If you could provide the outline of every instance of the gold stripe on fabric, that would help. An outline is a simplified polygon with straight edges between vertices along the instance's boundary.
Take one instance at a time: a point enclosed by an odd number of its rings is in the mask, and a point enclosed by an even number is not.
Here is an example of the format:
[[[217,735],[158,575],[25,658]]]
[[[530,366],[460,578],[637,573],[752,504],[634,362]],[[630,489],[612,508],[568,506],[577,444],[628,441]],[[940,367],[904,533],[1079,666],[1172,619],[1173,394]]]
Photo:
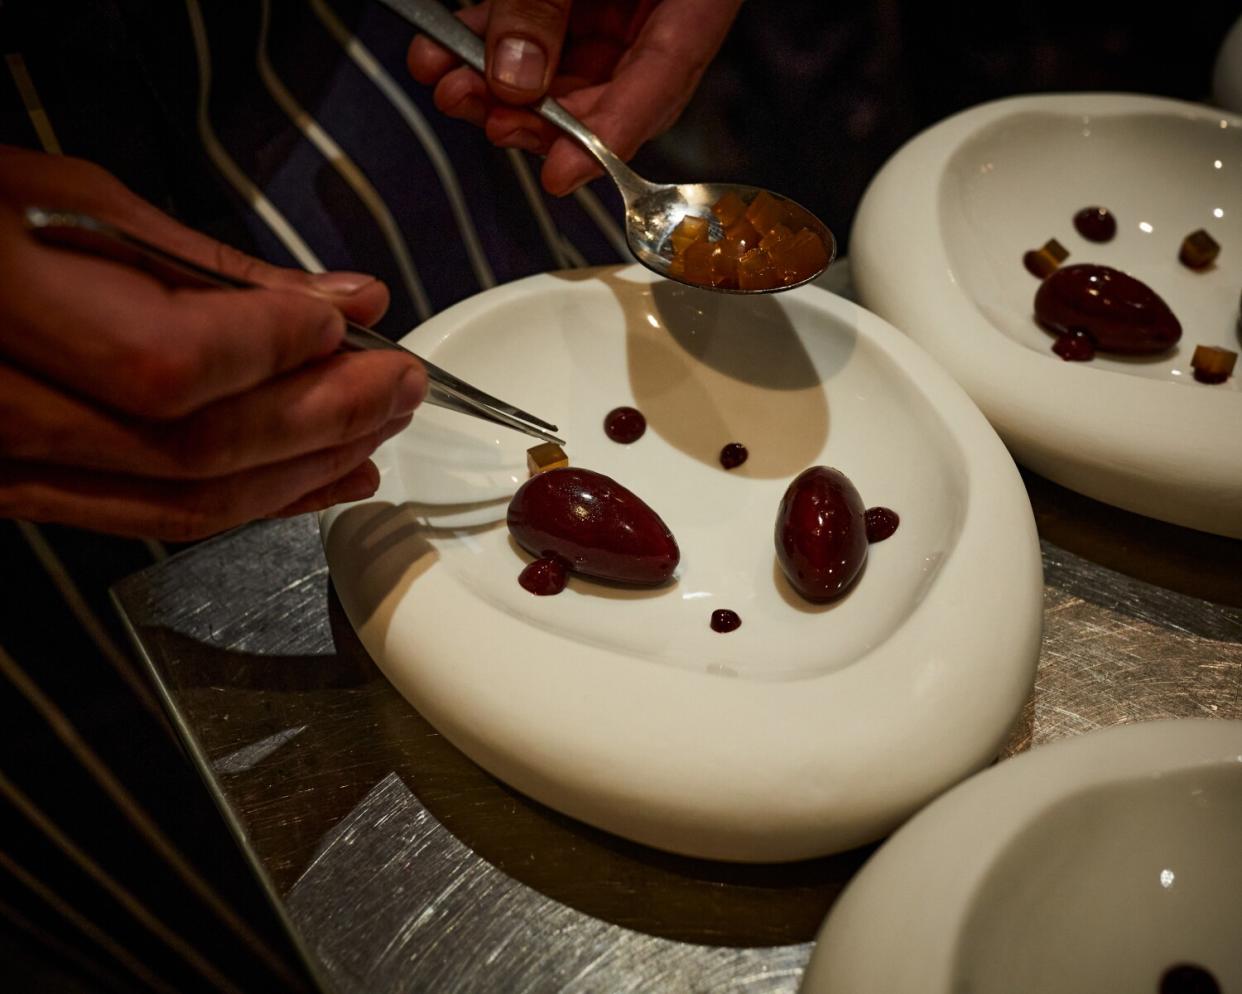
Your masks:
[[[0,917],[44,946],[59,959],[70,961],[93,980],[102,982],[114,988],[122,988],[123,982],[114,972],[85,952],[29,920],[16,909],[0,899]]]
[[[166,835],[143,807],[112,773],[104,762],[78,733],[70,720],[38,686],[0,644],[0,675],[6,678],[38,713],[57,737],[96,781],[132,826],[167,863],[176,874],[241,941],[276,974],[294,989],[304,989],[304,984],[289,968],[283,959],[266,945],[235,911],[193,867],[191,863]]]
[[[65,901],[52,889],[28,872],[0,849],[0,868],[6,871],[72,925],[89,938],[138,979],[152,988],[166,994],[177,994],[176,989],[157,977],[135,956],[71,905]]]
[[[309,0],[313,12],[358,68],[390,103],[419,142],[436,172],[448,200],[477,280],[485,290],[496,285],[496,279],[483,247],[455,170],[438,136],[418,107],[357,36],[348,30],[325,0]]]
[[[198,0],[184,0],[193,37],[200,85],[196,115],[196,126],[204,149],[222,175],[272,231],[301,266],[311,272],[322,272],[326,269],[311,248],[307,245],[275,206],[236,164],[220,142],[213,129],[208,111],[211,81],[211,59],[207,32]]]
[[[566,252],[561,240],[563,236],[557,229],[542,197],[541,191],[522,153],[514,148],[504,150],[518,179],[525,197],[535,217],[537,225],[546,244],[553,257],[557,268],[564,269],[573,268],[572,261]]]
[[[166,925],[143,903],[78,846],[13,782],[0,771],[0,795],[6,799],[37,829],[80,869],[93,880],[153,935],[163,942],[218,990],[240,994],[240,990],[222,974],[196,949],[185,939]]]
[[[143,705],[158,721],[170,738],[176,737],[152,691],[144,682],[131,657],[119,649],[87,603],[64,565],[35,525],[24,521],[16,521],[17,527],[78,622],[94,642],[100,652]]]
[[[299,104],[277,75],[267,54],[270,14],[270,0],[262,0],[260,30],[256,57],[259,74],[268,92],[299,130],[317,149],[352,190],[375,221],[397,265],[407,292],[420,320],[426,320],[432,312],[428,296],[401,232],[384,200],[364,173],[310,113]]]
[[[43,107],[36,88],[21,55],[16,53],[8,53],[5,58],[21,99],[41,144],[45,151],[55,154],[62,154],[62,150],[48,116]]]

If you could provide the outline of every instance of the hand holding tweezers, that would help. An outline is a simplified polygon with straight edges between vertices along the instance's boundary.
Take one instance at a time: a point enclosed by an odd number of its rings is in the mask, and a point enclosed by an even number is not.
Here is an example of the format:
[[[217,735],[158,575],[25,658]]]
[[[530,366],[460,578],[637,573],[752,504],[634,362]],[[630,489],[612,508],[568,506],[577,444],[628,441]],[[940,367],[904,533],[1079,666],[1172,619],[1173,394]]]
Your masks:
[[[250,288],[257,285],[227,275],[181,257],[87,214],[30,206],[24,212],[25,225],[35,236],[47,242],[90,252],[142,268],[173,284],[209,287]],[[556,426],[482,391],[417,355],[427,372],[429,383],[427,402],[521,432],[547,442],[566,444],[552,433],[559,430]],[[410,351],[372,330],[353,322],[348,322],[342,350],[391,349]]]

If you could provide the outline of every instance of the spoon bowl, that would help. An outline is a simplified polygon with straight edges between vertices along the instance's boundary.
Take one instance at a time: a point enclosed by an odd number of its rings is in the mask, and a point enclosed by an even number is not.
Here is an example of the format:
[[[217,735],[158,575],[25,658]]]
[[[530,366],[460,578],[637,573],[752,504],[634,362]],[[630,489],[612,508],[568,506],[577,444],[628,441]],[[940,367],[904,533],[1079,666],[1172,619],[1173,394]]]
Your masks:
[[[551,97],[546,97],[531,109],[578,140],[600,163],[616,184],[624,201],[626,240],[637,261],[661,276],[698,288],[741,294],[778,292],[806,284],[820,275],[836,256],[836,241],[829,228],[810,211],[786,197],[745,184],[716,183],[655,184],[638,175],[585,126]],[[687,215],[707,219],[710,238],[719,238],[723,231],[711,208],[729,191],[749,205],[758,194],[765,192],[779,203],[791,232],[806,229],[817,235],[824,248],[823,264],[811,271],[799,271],[796,279],[770,286],[742,289],[695,281],[674,270],[672,233]],[[386,5],[483,74],[485,70],[485,54],[482,40],[435,0],[383,0]]]
[[[810,282],[820,275],[835,258],[836,244],[833,234],[824,223],[809,210],[781,195],[745,184],[723,183],[654,184],[644,180],[626,166],[626,171],[641,185],[629,190],[618,181],[626,210],[626,241],[637,260],[661,276],[689,285],[729,293],[768,293],[790,289]],[[794,282],[764,289],[743,289],[707,285],[689,280],[670,270],[673,254],[671,234],[686,215],[708,219],[711,238],[718,238],[722,232],[720,223],[711,209],[727,192],[732,192],[748,203],[761,192],[765,192],[781,203],[792,228],[812,229],[824,245],[827,261],[820,269]]]

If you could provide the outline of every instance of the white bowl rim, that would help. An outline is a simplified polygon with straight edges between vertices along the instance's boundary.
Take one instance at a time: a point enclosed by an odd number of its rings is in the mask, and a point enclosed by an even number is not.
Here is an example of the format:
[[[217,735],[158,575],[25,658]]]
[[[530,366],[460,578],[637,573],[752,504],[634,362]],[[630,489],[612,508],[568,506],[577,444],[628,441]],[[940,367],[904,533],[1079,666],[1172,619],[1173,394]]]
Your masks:
[[[936,794],[995,757],[1032,686],[1042,624],[1042,565],[1032,512],[1015,465],[989,425],[966,395],[923,351],[880,318],[818,287],[789,290],[803,305],[848,322],[908,374],[940,413],[962,451],[969,490],[961,531],[925,597],[892,636],[854,663],[833,673],[791,681],[738,680],[626,658],[622,667],[608,648],[575,642],[567,655],[555,635],[497,611],[486,625],[466,625],[457,584],[433,570],[420,580],[420,598],[404,598],[382,618],[349,575],[351,552],[334,543],[334,529],[344,513],[368,502],[329,509],[320,518],[329,565],[344,609],[378,667],[438,730],[475,762],[518,789],[558,810],[631,839],[692,856],[743,861],[787,861],[840,851],[881,836]],[[590,294],[597,283],[577,271],[572,280],[539,274],[469,298],[428,321],[402,341],[434,359],[434,344],[493,309],[497,301],[551,293]],[[450,620],[421,655],[404,646],[400,634],[416,599],[420,610]],[[536,647],[523,657],[532,670],[510,665],[519,638]],[[656,278],[634,265],[617,274],[639,284]],[[461,666],[461,631],[471,632],[470,666]],[[376,501],[401,497],[384,486],[399,475],[385,473]],[[387,448],[374,457],[384,471]]]
[[[1068,93],[1013,96],[968,108],[917,134],[893,155],[867,187],[850,238],[851,271],[862,302],[911,336],[947,368],[984,412],[1019,461],[1062,485],[1115,505],[1175,523],[1234,537],[1242,537],[1242,399],[1238,392],[1163,382],[1085,364],[1054,362],[1013,340],[988,320],[956,277],[941,233],[941,184],[947,168],[962,145],[996,122],[1031,112],[1092,116],[1172,115],[1195,121],[1225,121],[1242,130],[1242,117],[1209,106],[1161,97],[1122,93]],[[931,233],[929,238],[911,237],[911,232]]]
[[[954,968],[962,927],[969,918],[973,898],[1011,842],[1043,814],[1061,802],[1102,787],[1145,779],[1157,780],[1179,772],[1242,765],[1242,719],[1178,718],[1144,721],[1098,729],[1033,748],[965,780],[920,811],[887,840],[849,884],[822,925],[801,988],[803,994],[879,994],[951,994]],[[877,971],[884,971],[877,987]]]

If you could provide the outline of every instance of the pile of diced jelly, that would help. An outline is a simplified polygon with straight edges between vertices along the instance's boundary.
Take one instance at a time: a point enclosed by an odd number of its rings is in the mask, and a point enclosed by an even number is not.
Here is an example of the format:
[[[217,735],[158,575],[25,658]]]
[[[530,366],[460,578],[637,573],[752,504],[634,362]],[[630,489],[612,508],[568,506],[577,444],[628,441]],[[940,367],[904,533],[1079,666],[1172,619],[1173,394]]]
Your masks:
[[[669,236],[673,252],[668,275],[688,283],[738,290],[770,290],[803,282],[819,273],[829,262],[827,250],[819,234],[810,228],[800,225],[797,218],[802,212],[766,191],[759,192],[748,205],[735,191],[728,191],[711,208],[719,222],[724,236],[718,240],[710,240],[709,218],[686,215]]]

